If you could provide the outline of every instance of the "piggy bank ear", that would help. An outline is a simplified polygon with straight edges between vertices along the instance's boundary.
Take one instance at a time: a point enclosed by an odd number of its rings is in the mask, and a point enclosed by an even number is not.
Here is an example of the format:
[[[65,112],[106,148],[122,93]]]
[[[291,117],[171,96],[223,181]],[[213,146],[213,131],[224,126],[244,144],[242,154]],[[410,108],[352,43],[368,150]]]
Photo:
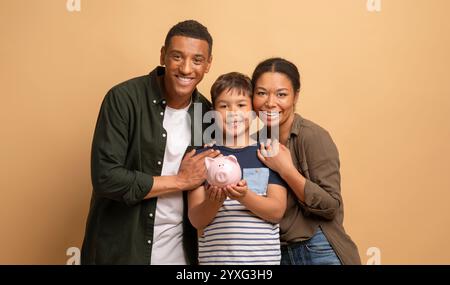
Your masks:
[[[205,164],[207,169],[209,168],[212,163],[213,163],[214,159],[209,157],[206,157],[205,160]]]
[[[226,159],[235,163],[238,163],[237,159],[234,155],[230,155],[226,157]]]

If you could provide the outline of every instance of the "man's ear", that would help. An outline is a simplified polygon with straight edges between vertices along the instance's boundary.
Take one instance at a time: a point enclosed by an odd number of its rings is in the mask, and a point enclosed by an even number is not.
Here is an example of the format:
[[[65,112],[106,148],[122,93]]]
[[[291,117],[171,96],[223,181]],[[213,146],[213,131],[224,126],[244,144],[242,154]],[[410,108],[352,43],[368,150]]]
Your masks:
[[[163,66],[165,65],[164,60],[165,62],[165,55],[166,51],[165,50],[165,46],[162,46],[160,52],[160,65]]]
[[[212,62],[213,57],[212,54],[211,54],[208,59],[207,62],[207,66],[205,70],[205,73],[208,73]]]

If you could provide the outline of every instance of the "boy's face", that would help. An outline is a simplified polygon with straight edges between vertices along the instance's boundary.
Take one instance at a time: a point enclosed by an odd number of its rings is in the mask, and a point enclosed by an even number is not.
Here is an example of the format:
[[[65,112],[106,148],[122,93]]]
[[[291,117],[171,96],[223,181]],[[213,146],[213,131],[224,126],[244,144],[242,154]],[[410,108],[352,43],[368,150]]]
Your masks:
[[[248,135],[248,131],[250,126],[250,119],[252,111],[252,103],[250,95],[239,90],[232,89],[223,91],[217,98],[214,105],[215,110],[220,113],[223,123],[218,125],[222,128],[224,137],[229,137],[231,136],[235,138],[244,135]]]

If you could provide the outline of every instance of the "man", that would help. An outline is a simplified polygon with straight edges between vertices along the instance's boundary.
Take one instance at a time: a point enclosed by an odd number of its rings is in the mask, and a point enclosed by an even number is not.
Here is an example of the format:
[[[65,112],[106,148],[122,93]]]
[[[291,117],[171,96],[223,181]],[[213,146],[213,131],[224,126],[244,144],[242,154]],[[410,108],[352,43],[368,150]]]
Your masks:
[[[198,92],[196,87],[210,67],[212,59],[212,39],[206,27],[195,21],[189,20],[176,24],[167,34],[164,45],[161,49],[160,65],[148,75],[132,79],[113,87],[104,98],[97,122],[92,146],[91,171],[93,190],[82,251],[81,262],[87,264],[197,264],[197,248],[196,233],[187,218],[186,191],[198,187],[207,176],[203,158],[217,156],[216,151],[194,156],[195,150],[190,151],[183,159],[186,150],[189,145],[193,146],[194,137],[200,135],[204,126],[193,126],[194,103],[201,103],[202,115],[212,107],[207,99]]]

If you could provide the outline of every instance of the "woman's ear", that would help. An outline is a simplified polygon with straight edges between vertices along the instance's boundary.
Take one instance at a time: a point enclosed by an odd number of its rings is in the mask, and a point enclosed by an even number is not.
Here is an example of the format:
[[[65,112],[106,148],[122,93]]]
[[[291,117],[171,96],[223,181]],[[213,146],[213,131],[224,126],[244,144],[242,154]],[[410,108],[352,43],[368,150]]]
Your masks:
[[[299,90],[295,92],[294,97],[294,106],[297,104],[299,97],[300,90]]]

